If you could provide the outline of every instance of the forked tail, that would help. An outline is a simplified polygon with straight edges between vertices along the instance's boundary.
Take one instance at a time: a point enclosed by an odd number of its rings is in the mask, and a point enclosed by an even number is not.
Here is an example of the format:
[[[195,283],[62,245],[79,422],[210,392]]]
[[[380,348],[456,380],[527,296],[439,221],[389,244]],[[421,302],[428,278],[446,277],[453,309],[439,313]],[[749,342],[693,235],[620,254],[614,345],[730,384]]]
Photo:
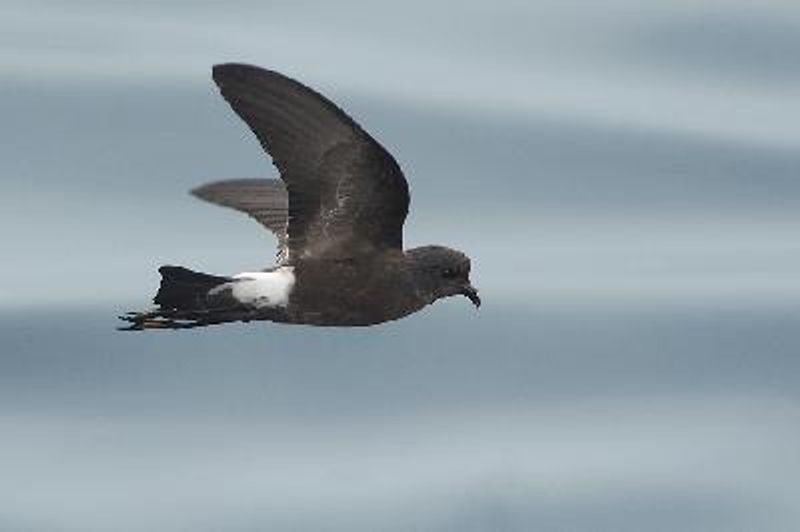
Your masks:
[[[173,266],[162,266],[159,270],[161,281],[159,289],[153,300],[158,307],[154,310],[142,312],[132,312],[119,317],[130,324],[119,329],[124,330],[169,329],[190,328],[243,319],[245,315],[239,310],[219,307],[218,298],[211,297],[213,289],[231,281],[231,278],[196,272],[183,267]]]
[[[231,281],[228,277],[218,276],[197,272],[178,266],[163,266],[158,270],[162,277],[159,289],[153,300],[155,304],[162,308],[178,310],[193,310],[197,311],[208,310],[209,305],[208,294],[214,288]]]

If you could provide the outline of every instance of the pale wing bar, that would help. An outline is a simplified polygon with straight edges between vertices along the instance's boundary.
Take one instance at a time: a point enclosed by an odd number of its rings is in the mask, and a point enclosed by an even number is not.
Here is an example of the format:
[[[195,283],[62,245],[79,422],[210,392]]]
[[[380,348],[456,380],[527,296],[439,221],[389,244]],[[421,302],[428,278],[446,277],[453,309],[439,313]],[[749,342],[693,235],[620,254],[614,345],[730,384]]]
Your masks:
[[[248,65],[229,64],[214,66],[214,78],[225,98],[236,112],[251,128],[279,170],[288,190],[289,204],[288,244],[292,258],[304,257],[343,256],[393,247],[402,248],[402,227],[408,208],[408,187],[399,167],[391,155],[366,133],[336,105],[314,91],[280,74]]]

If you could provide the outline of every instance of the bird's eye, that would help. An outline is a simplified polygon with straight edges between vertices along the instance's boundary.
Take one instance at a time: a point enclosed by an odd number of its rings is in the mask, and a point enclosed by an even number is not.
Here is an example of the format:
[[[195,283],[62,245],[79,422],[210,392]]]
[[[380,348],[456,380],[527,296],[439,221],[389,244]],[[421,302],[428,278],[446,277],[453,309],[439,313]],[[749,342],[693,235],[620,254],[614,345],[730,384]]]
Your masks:
[[[452,279],[457,277],[458,273],[455,269],[449,268],[442,270],[442,276],[445,278]]]

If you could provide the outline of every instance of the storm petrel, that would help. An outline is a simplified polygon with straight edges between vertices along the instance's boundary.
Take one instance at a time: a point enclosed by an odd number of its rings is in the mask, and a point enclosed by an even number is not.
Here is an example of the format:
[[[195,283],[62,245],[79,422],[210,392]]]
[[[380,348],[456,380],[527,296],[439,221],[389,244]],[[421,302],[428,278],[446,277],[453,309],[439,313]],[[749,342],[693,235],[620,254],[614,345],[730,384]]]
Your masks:
[[[201,199],[246,213],[274,233],[280,246],[274,268],[228,276],[211,275],[176,266],[160,267],[161,281],[153,310],[122,315],[127,330],[191,328],[236,321],[266,320],[275,322],[329,326],[365,326],[402,318],[442,298],[464,294],[477,308],[482,302],[469,280],[470,259],[455,249],[433,245],[403,250],[403,225],[409,208],[409,187],[395,158],[335,104],[317,92],[279,73],[244,64],[222,64],[213,67],[213,78],[227,102],[254,133],[280,173],[281,179],[240,179],[210,183],[191,192]]]

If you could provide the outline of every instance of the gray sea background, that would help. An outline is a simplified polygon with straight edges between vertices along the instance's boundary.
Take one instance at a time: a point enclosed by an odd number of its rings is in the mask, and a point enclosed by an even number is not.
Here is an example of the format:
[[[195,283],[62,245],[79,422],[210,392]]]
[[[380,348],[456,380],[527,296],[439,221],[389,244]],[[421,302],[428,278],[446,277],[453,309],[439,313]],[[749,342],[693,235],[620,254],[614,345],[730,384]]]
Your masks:
[[[3,0],[0,11],[0,531],[396,531],[789,532],[800,530],[800,7],[796,1],[682,0],[391,2],[131,2]],[[205,272],[232,273],[271,264],[275,240],[247,217],[195,201],[187,190],[218,178],[275,176],[275,169],[211,83],[210,66],[221,61],[252,62],[297,77],[335,100],[396,155],[410,182],[413,198],[405,235],[408,246],[440,242],[469,252],[484,305],[477,313],[464,298],[443,301],[407,319],[367,329],[325,329],[267,324],[237,324],[190,332],[120,333],[114,316],[150,305],[161,264],[182,264]]]

